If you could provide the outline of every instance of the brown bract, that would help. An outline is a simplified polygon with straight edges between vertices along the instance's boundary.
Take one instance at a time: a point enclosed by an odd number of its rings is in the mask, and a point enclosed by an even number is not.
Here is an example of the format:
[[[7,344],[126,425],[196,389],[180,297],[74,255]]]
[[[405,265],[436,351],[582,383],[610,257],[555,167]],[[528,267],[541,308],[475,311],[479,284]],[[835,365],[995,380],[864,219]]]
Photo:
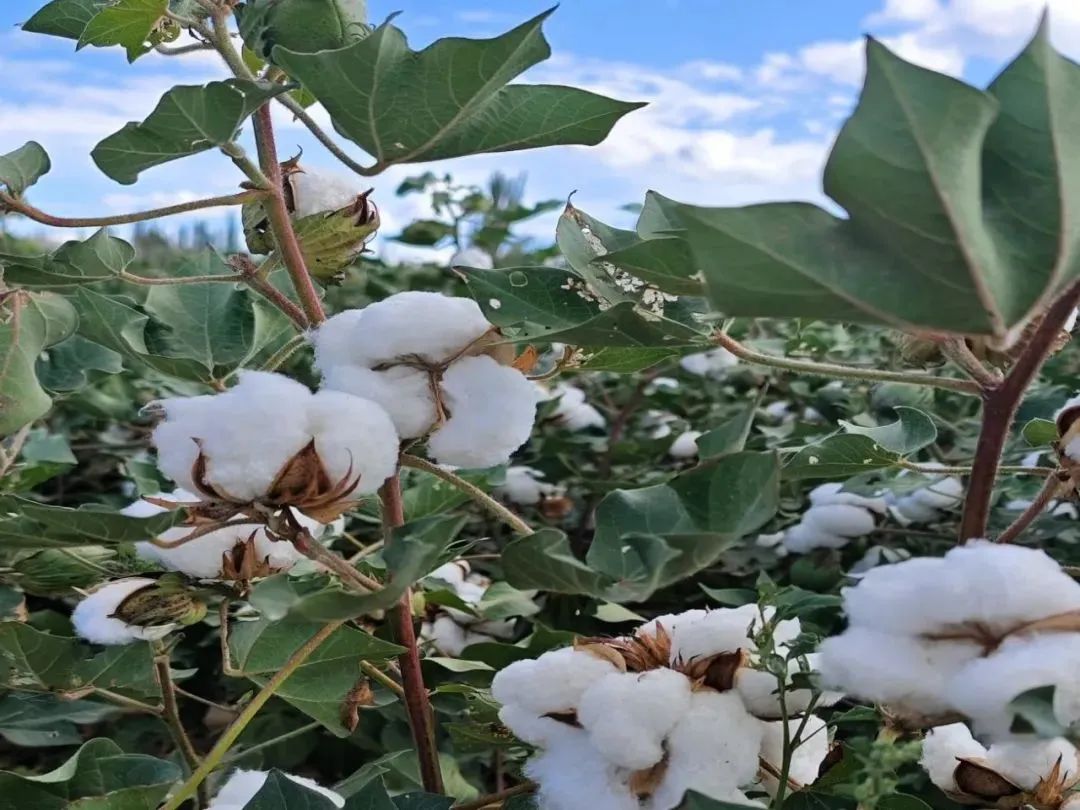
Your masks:
[[[284,570],[271,565],[268,555],[260,555],[256,546],[255,539],[257,531],[254,531],[246,541],[236,544],[229,550],[222,554],[221,578],[240,583],[248,583],[255,579],[269,576]]]

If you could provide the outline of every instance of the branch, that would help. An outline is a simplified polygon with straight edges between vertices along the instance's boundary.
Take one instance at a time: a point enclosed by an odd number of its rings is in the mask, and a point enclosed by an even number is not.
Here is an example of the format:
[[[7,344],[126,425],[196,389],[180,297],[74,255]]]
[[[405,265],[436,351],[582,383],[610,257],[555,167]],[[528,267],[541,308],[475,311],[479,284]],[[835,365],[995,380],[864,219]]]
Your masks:
[[[156,677],[162,694],[163,711],[162,716],[187,767],[189,775],[201,765],[201,760],[188,735],[180,717],[174,684],[172,678],[170,656],[162,642],[154,642],[155,656],[154,660]],[[209,804],[209,796],[206,784],[199,784],[197,790],[200,805],[205,806]]]
[[[212,50],[213,46],[207,42],[199,42],[180,46],[169,46],[162,44],[158,44],[154,46],[154,50],[161,55],[170,56],[179,56],[194,52],[206,50]]]
[[[346,560],[313,539],[307,530],[301,529],[292,541],[293,546],[305,556],[314,561],[321,564],[338,575],[340,579],[365,594],[374,593],[383,589],[382,583],[362,573],[356,569]]]
[[[242,710],[218,740],[191,777],[161,806],[160,810],[177,810],[197,792],[199,787],[218,766],[226,754],[248,725],[279,688],[308,658],[325,641],[343,624],[343,620],[326,624],[296,651]]]
[[[901,372],[793,359],[771,355],[755,351],[722,332],[712,334],[712,340],[741,359],[751,363],[779,368],[789,371],[831,378],[841,378],[874,381],[885,381],[934,387],[975,396],[980,393],[980,387],[973,381],[912,372]]]
[[[276,100],[289,110],[330,153],[351,170],[362,176],[372,176],[378,173],[377,164],[370,167],[366,167],[348,155],[329,134],[328,135],[297,101],[287,94],[277,95]]]
[[[941,342],[941,350],[944,355],[963,370],[976,382],[983,388],[993,388],[999,386],[1003,380],[1003,376],[1000,370],[987,368],[973,353],[964,338],[947,338]]]
[[[984,405],[982,423],[959,531],[959,542],[985,536],[994,483],[1007,436],[1024,393],[1051,353],[1059,340],[1063,326],[1080,300],[1080,281],[1075,281],[1052,303],[1015,363],[1000,386],[983,392]]]
[[[996,538],[995,542],[1002,543],[1012,542],[1018,536],[1039,516],[1060,493],[1064,483],[1069,480],[1068,472],[1062,471],[1048,478],[1030,505]]]
[[[521,795],[531,794],[536,791],[538,787],[537,782],[527,781],[513,787],[466,802],[453,805],[451,810],[482,810],[492,805],[499,804],[510,798]]]
[[[443,480],[467,495],[480,506],[513,529],[518,535],[530,535],[535,532],[526,522],[492,497],[476,486],[453,473],[438,466],[427,460],[407,454],[402,454],[401,459],[402,466],[424,471]]]
[[[129,273],[125,271],[121,271],[116,274],[117,279],[131,283],[147,286],[172,286],[219,282],[244,283],[245,279],[238,275],[218,274],[182,277],[177,278],[161,277],[147,277]]]
[[[67,218],[51,215],[38,209],[21,199],[13,196],[6,192],[0,191],[0,210],[18,213],[34,221],[49,226],[65,228],[100,227],[135,223],[198,210],[217,207],[240,205],[260,199],[266,195],[265,191],[254,189],[234,194],[201,199],[134,213],[100,217]]]
[[[360,661],[360,669],[367,675],[403,699],[406,695],[405,691],[401,684],[394,680],[368,661]]]
[[[930,475],[970,475],[973,471],[975,466],[950,466],[946,465],[938,466],[910,462],[901,459],[894,462],[895,466],[915,472]],[[1019,465],[1002,465],[997,468],[997,474],[1032,475],[1042,477],[1050,476],[1057,472],[1057,468],[1035,466],[1031,467]]]
[[[444,787],[435,735],[433,712],[421,669],[419,652],[412,615],[412,590],[407,588],[399,603],[391,612],[391,621],[395,631],[395,641],[407,649],[398,659],[405,693],[404,700],[419,764],[424,790],[442,795]],[[382,506],[384,537],[388,545],[394,529],[404,524],[404,517],[399,475],[394,474],[379,491]]]

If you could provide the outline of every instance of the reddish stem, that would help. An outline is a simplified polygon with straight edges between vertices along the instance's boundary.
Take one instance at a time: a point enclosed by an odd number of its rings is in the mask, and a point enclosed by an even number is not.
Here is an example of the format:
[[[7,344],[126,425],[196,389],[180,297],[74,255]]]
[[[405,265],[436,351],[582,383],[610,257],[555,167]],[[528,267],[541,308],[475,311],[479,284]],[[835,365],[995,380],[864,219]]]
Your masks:
[[[1065,323],[1080,300],[1080,280],[1068,287],[1051,305],[1015,363],[999,386],[983,388],[982,396],[984,405],[981,429],[964,504],[964,509],[959,532],[959,541],[963,543],[972,538],[985,537],[994,482],[1008,433],[1025,392],[1051,353]]]
[[[421,668],[419,652],[412,615],[412,594],[409,588],[391,614],[397,642],[407,649],[398,659],[405,696],[406,709],[419,762],[423,786],[426,791],[439,794],[444,792],[443,782],[435,738],[434,717]],[[405,524],[399,475],[393,475],[380,490],[385,538],[384,542],[388,546],[392,540],[393,529]]]
[[[265,203],[269,225],[282,261],[288,271],[304,312],[311,324],[317,325],[326,319],[318,292],[309,272],[293,227],[285,199],[281,169],[278,159],[272,124],[270,107],[268,102],[258,109],[254,115],[255,138],[261,169],[271,185],[271,193]]]

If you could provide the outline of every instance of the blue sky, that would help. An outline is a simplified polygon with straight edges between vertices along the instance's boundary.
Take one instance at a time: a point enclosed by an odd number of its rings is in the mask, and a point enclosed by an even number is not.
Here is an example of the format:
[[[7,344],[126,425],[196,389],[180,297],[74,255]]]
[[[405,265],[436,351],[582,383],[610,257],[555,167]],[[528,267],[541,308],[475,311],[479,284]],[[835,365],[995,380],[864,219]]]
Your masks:
[[[685,201],[729,205],[776,199],[820,199],[819,176],[830,142],[854,102],[861,76],[861,36],[871,32],[910,60],[982,85],[1031,33],[1045,2],[1036,0],[566,0],[545,25],[554,56],[524,75],[527,81],[574,84],[625,99],[650,101],[650,106],[623,119],[606,142],[597,148],[566,147],[467,158],[423,166],[397,167],[370,181],[384,215],[386,236],[426,210],[418,198],[398,200],[391,193],[402,177],[429,168],[452,172],[460,181],[481,182],[492,170],[529,174],[528,193],[532,199],[563,198],[577,189],[576,204],[602,217],[629,225],[620,205],[639,201],[650,187]],[[50,151],[55,168],[31,193],[32,202],[58,216],[116,213],[233,191],[240,178],[225,157],[207,154],[148,170],[135,186],[120,186],[102,175],[88,158],[92,145],[130,120],[142,119],[170,85],[201,83],[225,75],[212,53],[169,58],[151,54],[128,66],[120,49],[87,49],[76,54],[70,41],[23,33],[17,26],[45,0],[7,0],[0,5],[0,154],[36,138]],[[401,10],[396,21],[417,48],[446,35],[483,37],[499,33],[545,9],[550,3],[531,0],[464,0],[452,4],[436,0],[368,0],[372,22]],[[1075,57],[1080,55],[1080,0],[1049,1],[1056,45]],[[277,134],[283,153],[301,146],[310,162],[332,168],[334,161],[282,111]],[[554,222],[548,218],[529,225],[538,236],[552,233]],[[53,236],[34,224],[22,229]]]

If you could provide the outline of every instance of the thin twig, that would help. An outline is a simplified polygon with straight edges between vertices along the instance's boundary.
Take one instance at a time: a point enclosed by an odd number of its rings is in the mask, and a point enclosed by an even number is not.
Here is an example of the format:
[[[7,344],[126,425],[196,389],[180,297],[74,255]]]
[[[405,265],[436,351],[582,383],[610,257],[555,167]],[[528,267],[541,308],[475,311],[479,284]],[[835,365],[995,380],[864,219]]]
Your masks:
[[[226,713],[233,714],[237,714],[237,709],[211,700],[184,689],[179,686],[174,684],[174,690],[176,694],[203,705]]]
[[[995,542],[1002,543],[1009,543],[1017,537],[1039,516],[1060,493],[1064,485],[1069,479],[1068,473],[1061,471],[1057,475],[1047,478],[1039,492],[1028,507],[996,538]]]
[[[100,227],[135,223],[208,208],[240,205],[258,200],[266,196],[266,192],[256,189],[237,193],[186,202],[144,211],[110,216],[73,218],[54,216],[32,206],[28,203],[0,190],[0,209],[18,213],[32,220],[49,226],[65,228]]]
[[[131,283],[147,286],[168,286],[187,285],[207,283],[219,283],[224,282],[238,284],[244,283],[245,279],[237,275],[231,274],[216,274],[181,277],[147,277],[129,273],[125,271],[121,271],[116,274],[117,279]]]
[[[453,473],[438,466],[427,460],[408,454],[402,454],[401,459],[402,466],[421,470],[443,480],[467,495],[475,502],[521,535],[531,535],[535,531],[522,519],[478,487]]]
[[[375,665],[366,660],[360,662],[360,667],[363,672],[374,680],[393,692],[403,699],[405,698],[405,691],[403,686],[378,669]]]
[[[161,55],[170,56],[179,56],[194,52],[208,50],[212,50],[213,46],[207,42],[200,42],[179,46],[170,46],[162,44],[158,44],[154,46],[154,50]]]
[[[978,395],[982,389],[973,381],[911,372],[902,372],[793,359],[771,355],[755,351],[720,331],[712,334],[713,341],[741,359],[751,363],[774,367],[794,372],[832,378],[842,378],[872,381],[886,381],[933,387],[971,395]]]
[[[516,796],[530,794],[536,791],[538,787],[537,783],[530,781],[526,781],[510,788],[469,801],[453,805],[452,810],[482,810]]]
[[[301,530],[293,541],[294,547],[302,554],[312,560],[324,566],[339,576],[346,583],[366,594],[377,592],[383,589],[383,584],[357,570],[346,560],[321,544],[316,540],[305,530]]]
[[[266,361],[261,365],[261,370],[268,371],[275,371],[279,368],[307,343],[307,338],[303,335],[295,335],[279,349]]]
[[[17,459],[29,435],[31,424],[27,424],[22,427],[7,441],[6,446],[0,444],[0,479],[2,479],[9,471]]]
[[[222,765],[230,764],[251,754],[261,751],[320,728],[322,723],[315,721],[291,730],[280,735],[251,746],[239,752],[234,752],[223,759]]]
[[[118,705],[145,713],[156,715],[160,715],[164,712],[162,707],[146,703],[103,688],[94,687],[92,694],[102,697]]]
[[[967,475],[972,473],[975,465],[967,466],[954,466],[944,465],[940,466],[910,462],[900,458],[893,464],[904,469],[928,475]],[[1030,467],[1021,465],[1002,465],[997,468],[997,474],[1031,475],[1041,477],[1050,476],[1057,472],[1056,468],[1037,466]]]
[[[290,656],[281,669],[277,671],[243,709],[218,740],[189,779],[161,806],[160,810],[177,810],[197,792],[198,788],[213,771],[219,766],[231,747],[262,708],[282,685],[344,622],[335,621],[325,625]]]
[[[993,388],[1000,384],[1004,378],[1001,370],[988,368],[973,353],[964,338],[955,337],[943,340],[940,345],[943,354],[964,371],[977,383],[984,388]]]

